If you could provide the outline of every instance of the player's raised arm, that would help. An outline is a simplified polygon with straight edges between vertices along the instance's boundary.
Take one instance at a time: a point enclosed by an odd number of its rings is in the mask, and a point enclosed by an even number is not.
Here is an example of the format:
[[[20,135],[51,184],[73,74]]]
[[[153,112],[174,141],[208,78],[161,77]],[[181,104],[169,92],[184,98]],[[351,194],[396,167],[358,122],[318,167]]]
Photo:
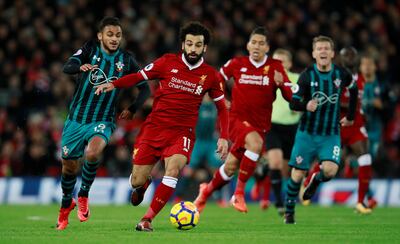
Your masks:
[[[119,79],[116,80],[111,83],[106,83],[98,86],[95,92],[96,95],[99,95],[104,92],[109,92],[113,90],[115,88],[125,88],[136,85],[137,84],[145,79],[141,73],[142,72],[137,72],[139,73],[135,73],[124,76]]]

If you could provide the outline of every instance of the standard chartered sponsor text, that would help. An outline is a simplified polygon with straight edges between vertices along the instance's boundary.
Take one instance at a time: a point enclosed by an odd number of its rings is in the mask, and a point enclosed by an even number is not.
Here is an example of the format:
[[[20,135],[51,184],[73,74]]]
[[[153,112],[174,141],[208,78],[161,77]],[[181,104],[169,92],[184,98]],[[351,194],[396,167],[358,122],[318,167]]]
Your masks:
[[[168,84],[169,87],[182,90],[184,91],[188,91],[189,92],[194,93],[196,85],[195,83],[192,83],[188,81],[182,80],[174,77],[173,76],[171,80]]]
[[[263,76],[257,75],[250,75],[242,74],[240,80],[239,78],[239,83],[244,84],[251,84],[262,85],[262,82]]]

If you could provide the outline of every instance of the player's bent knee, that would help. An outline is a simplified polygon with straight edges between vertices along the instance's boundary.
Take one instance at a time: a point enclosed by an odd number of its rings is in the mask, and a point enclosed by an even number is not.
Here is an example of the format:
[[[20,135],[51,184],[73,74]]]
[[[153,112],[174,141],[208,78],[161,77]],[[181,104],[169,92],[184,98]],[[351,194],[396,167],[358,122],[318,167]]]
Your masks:
[[[233,176],[236,171],[237,171],[238,167],[236,164],[225,164],[224,169],[224,171],[228,177],[229,177]]]
[[[78,173],[79,169],[79,164],[77,160],[62,160],[62,172],[63,174],[72,175],[76,175]]]
[[[167,169],[165,172],[165,176],[169,176],[171,177],[178,178],[180,170],[178,168],[174,168],[172,169]]]
[[[330,179],[334,178],[338,170],[338,168],[336,167],[325,167],[323,170],[323,171],[325,178],[329,178]]]
[[[85,154],[86,160],[90,162],[97,162],[100,158],[100,152],[98,152],[95,150],[87,150]]]
[[[261,153],[263,145],[263,142],[261,138],[258,140],[259,139],[254,140],[247,144],[247,148],[246,149],[259,154]]]
[[[131,180],[131,184],[133,188],[134,188],[142,186],[146,183],[148,176],[146,175],[140,175],[134,174],[133,176],[132,174]]]

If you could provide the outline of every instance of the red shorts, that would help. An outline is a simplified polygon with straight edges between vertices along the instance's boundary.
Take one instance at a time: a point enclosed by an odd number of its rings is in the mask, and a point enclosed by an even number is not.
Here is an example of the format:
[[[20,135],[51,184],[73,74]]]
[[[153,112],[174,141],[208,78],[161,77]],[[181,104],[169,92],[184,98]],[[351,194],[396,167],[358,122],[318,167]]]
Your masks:
[[[260,132],[260,131],[255,128],[249,123],[247,121],[243,121],[232,119],[231,119],[229,123],[229,127],[230,129],[229,134],[230,140],[231,140],[233,144],[230,150],[230,154],[231,152],[237,159],[241,160],[246,150],[245,147],[245,138],[247,134],[253,131],[256,131],[262,137],[260,138],[265,138],[265,133]]]
[[[367,131],[366,130],[364,126],[354,125],[352,126],[345,126],[341,127],[341,142],[343,146],[349,146],[359,141],[364,141],[368,139]]]
[[[159,127],[152,124],[144,124],[137,138],[134,148],[132,163],[138,165],[151,165],[157,163],[158,161],[175,154],[181,154],[187,157],[187,161],[189,162],[191,153],[194,145],[195,139],[194,129],[189,127]]]

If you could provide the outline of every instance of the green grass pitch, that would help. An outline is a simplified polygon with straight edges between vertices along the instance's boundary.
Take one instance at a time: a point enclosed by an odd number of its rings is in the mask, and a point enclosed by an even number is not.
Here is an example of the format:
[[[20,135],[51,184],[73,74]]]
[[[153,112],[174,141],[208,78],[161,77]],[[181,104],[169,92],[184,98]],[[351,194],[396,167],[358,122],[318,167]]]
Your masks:
[[[168,243],[239,243],[243,244],[266,243],[400,243],[400,208],[378,208],[369,216],[356,215],[351,208],[341,206],[327,207],[311,206],[307,207],[297,206],[296,225],[285,225],[282,218],[278,216],[273,206],[266,211],[261,211],[256,204],[249,204],[249,213],[245,214],[237,212],[232,208],[220,208],[214,204],[209,204],[201,215],[199,225],[190,231],[181,231],[173,228],[168,217],[171,206],[169,203],[153,222],[154,232],[150,233],[136,232],[134,226],[146,210],[146,207],[118,206],[91,206],[92,214],[88,222],[80,223],[75,210],[71,215],[68,228],[63,231],[56,231],[54,228],[58,212],[58,206],[18,206],[0,205],[0,243],[143,243],[155,243],[159,244]]]

